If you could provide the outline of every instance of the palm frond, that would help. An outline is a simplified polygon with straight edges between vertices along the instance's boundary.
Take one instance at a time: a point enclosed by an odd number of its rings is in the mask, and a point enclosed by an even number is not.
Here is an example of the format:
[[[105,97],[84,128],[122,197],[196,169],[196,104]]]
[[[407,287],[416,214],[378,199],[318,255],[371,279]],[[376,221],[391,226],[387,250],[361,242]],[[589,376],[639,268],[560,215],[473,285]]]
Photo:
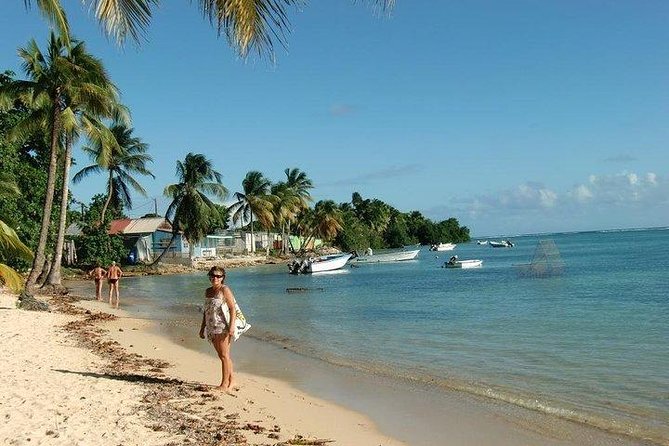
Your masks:
[[[33,255],[29,248],[22,242],[14,230],[1,220],[0,221],[0,254],[1,258],[16,257],[29,261],[33,259]]]
[[[64,10],[59,0],[35,0],[38,6],[40,11],[45,18],[55,26],[63,37],[67,45],[69,45],[69,24]],[[31,0],[24,0],[24,4],[28,7],[32,4]]]
[[[108,35],[113,36],[117,41],[122,43],[128,36],[138,42],[143,33],[150,23],[151,15],[151,6],[156,4],[157,0],[92,0],[95,6],[95,13],[96,17],[100,22]]]
[[[24,280],[22,276],[17,273],[14,269],[3,263],[0,263],[0,281],[6,286],[15,292],[20,292],[24,287]]]

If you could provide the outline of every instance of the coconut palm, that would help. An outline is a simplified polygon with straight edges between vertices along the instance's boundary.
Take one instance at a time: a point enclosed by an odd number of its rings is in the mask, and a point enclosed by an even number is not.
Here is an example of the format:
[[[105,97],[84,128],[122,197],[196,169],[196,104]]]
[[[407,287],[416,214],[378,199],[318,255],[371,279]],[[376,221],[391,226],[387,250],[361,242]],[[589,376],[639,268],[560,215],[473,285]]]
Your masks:
[[[287,249],[287,241],[286,227],[295,220],[302,207],[302,201],[293,188],[289,187],[287,183],[283,182],[275,183],[271,188],[271,194],[274,198],[273,202],[274,210],[273,208],[275,224],[281,229],[283,245],[282,250],[285,253]]]
[[[325,241],[332,241],[343,228],[343,214],[337,205],[333,200],[323,200],[315,204],[314,210],[308,209],[303,213],[303,217],[300,221],[300,227],[308,233],[301,249],[303,252],[315,238],[320,238]]]
[[[284,172],[287,178],[286,185],[293,190],[298,197],[299,197],[303,207],[308,207],[312,200],[310,193],[310,189],[314,188],[312,181],[308,177],[306,173],[297,168],[286,168]]]
[[[243,192],[235,192],[234,197],[237,201],[231,205],[229,209],[232,213],[232,219],[235,224],[241,220],[242,224],[249,223],[251,235],[251,248],[250,252],[255,252],[254,229],[253,225],[254,221],[254,216],[263,227],[268,228],[274,223],[273,206],[273,198],[270,193],[271,182],[263,176],[262,172],[254,171],[249,171],[242,182]]]
[[[296,196],[300,198],[300,206],[302,210],[307,209],[312,200],[310,193],[310,189],[314,188],[312,181],[307,177],[306,173],[297,168],[286,168],[284,172],[287,178],[286,182],[287,186],[291,188]],[[295,216],[295,217],[287,221],[288,230],[288,234],[291,234],[291,225],[295,222],[299,215],[299,211]]]
[[[342,214],[336,203],[332,200],[324,200],[316,203],[312,222],[314,234],[325,241],[329,241],[335,238],[337,234],[343,227]]]
[[[81,169],[73,178],[73,183],[78,183],[88,175],[106,172],[107,178],[107,196],[101,212],[101,224],[105,224],[106,213],[112,200],[119,200],[124,207],[132,208],[131,189],[146,197],[146,191],[133,175],[137,174],[156,178],[147,168],[147,164],[153,161],[151,155],[147,154],[148,144],[144,142],[138,137],[133,136],[134,129],[120,123],[115,123],[108,129],[113,138],[112,144],[100,137],[94,137],[90,146],[83,147],[82,151],[87,154],[94,163]]]
[[[289,30],[289,23],[287,15],[287,7],[303,5],[303,0],[198,0],[199,7],[203,14],[215,26],[220,34],[225,34],[231,46],[244,57],[254,48],[258,54],[272,54],[275,40],[285,46],[285,37]],[[109,35],[122,42],[129,36],[137,42],[150,22],[153,7],[159,4],[160,0],[81,0],[95,11],[95,16]],[[66,35],[69,28],[60,0],[34,0],[44,15]],[[372,4],[384,11],[391,10],[396,0],[371,0]],[[23,0],[29,7],[33,0]]]
[[[206,235],[211,226],[212,219],[220,218],[220,214],[216,206],[207,196],[210,195],[222,200],[228,196],[228,190],[223,186],[221,174],[214,169],[211,161],[201,154],[188,153],[183,162],[177,160],[176,174],[179,182],[165,187],[164,194],[172,199],[165,216],[171,221],[173,228],[173,235],[167,247],[153,263],[157,263],[169,249],[178,232],[182,231],[183,235],[189,242],[192,255],[192,246]]]
[[[4,284],[14,291],[19,291],[23,284],[23,278],[13,269],[3,262],[10,258],[19,258],[28,261],[32,260],[32,254],[30,250],[26,245],[22,243],[15,231],[0,219],[0,283]],[[0,199],[21,195],[15,181],[6,174],[0,172]]]
[[[69,57],[77,50],[77,46],[71,50],[62,38],[51,33],[46,53],[42,52],[35,41],[31,39],[26,48],[19,48],[19,55],[23,61],[23,69],[30,80],[20,80],[3,85],[0,89],[0,104],[3,108],[11,106],[15,101],[20,101],[29,109],[29,113],[11,129],[10,137],[20,140],[26,140],[31,136],[47,130],[49,134],[50,153],[46,192],[39,239],[32,266],[26,285],[29,290],[34,286],[45,262],[45,254],[55,189],[58,155],[61,145],[64,130],[74,127],[75,113],[70,107],[72,98],[87,96],[98,96],[102,92],[94,85],[90,58]],[[79,48],[84,53],[83,43]]]
[[[79,79],[72,87],[67,99],[68,108],[64,114],[63,124],[65,152],[63,159],[61,202],[58,231],[53,261],[45,285],[61,286],[61,265],[66,227],[67,213],[69,202],[69,174],[71,163],[73,143],[83,134],[90,140],[107,142],[106,146],[118,147],[118,143],[112,132],[102,124],[101,119],[109,118],[129,122],[129,118],[126,108],[120,104],[120,98],[116,87],[109,78],[100,59],[94,57],[87,52],[83,43],[74,41],[66,60],[86,69],[79,74],[86,77]]]

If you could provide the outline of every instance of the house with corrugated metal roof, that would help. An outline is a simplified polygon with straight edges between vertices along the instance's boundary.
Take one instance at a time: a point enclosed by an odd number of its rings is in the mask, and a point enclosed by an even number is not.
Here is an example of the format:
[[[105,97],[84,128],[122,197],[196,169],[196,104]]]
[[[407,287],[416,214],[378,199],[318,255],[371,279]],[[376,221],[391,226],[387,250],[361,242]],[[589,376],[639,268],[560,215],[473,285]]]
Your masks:
[[[173,236],[172,226],[165,218],[159,217],[150,218],[126,219],[113,220],[108,231],[109,235],[119,235],[129,249],[128,258],[129,263],[143,262],[147,263],[152,261],[166,249],[168,250],[163,259],[188,257],[188,243],[178,232],[170,246],[170,241]]]

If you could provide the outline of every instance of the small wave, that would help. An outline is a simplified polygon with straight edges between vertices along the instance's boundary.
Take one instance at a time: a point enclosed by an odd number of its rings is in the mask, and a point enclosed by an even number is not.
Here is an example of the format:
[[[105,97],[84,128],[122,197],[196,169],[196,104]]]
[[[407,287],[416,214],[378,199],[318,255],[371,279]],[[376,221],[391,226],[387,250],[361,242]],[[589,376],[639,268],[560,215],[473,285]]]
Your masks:
[[[669,445],[669,433],[665,430],[644,426],[630,420],[623,420],[588,412],[580,408],[573,407],[542,397],[521,393],[479,382],[469,381],[452,376],[447,378],[437,377],[418,371],[406,371],[392,370],[385,364],[370,362],[360,362],[358,359],[327,355],[287,337],[277,335],[272,333],[255,330],[250,336],[258,340],[268,342],[297,354],[338,366],[389,379],[404,381],[420,387],[435,388],[445,391],[454,391],[513,405],[514,406],[590,426],[617,435],[622,435],[663,445]]]

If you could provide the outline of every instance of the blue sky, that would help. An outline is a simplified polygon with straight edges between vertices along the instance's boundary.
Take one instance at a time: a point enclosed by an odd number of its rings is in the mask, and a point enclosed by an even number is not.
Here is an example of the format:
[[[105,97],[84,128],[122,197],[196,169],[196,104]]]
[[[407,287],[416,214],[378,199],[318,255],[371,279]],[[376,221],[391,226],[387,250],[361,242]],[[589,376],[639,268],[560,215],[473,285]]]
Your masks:
[[[151,212],[156,197],[162,213],[167,203],[161,191],[174,180],[175,161],[191,151],[211,157],[231,192],[239,190],[246,171],[259,170],[274,181],[283,180],[285,167],[300,167],[314,180],[314,198],[349,202],[352,192],[381,199],[403,211],[418,210],[436,220],[456,216],[475,236],[669,225],[669,4],[665,1],[455,1],[399,0],[390,17],[378,17],[365,2],[319,1],[292,12],[288,49],[277,48],[275,64],[258,58],[240,59],[188,1],[163,1],[142,44],[119,47],[107,39],[79,1],[65,0],[75,36],[86,41],[91,52],[102,58],[132,112],[135,134],[150,144],[156,178],[144,181],[150,197],[136,197],[132,216]],[[22,0],[4,0],[0,17],[0,70],[10,69],[22,76],[16,50],[34,37],[43,48],[49,29],[36,10],[26,11]],[[85,202],[104,189],[103,178],[93,178],[73,187],[74,197]],[[78,166],[88,162],[77,152]]]

